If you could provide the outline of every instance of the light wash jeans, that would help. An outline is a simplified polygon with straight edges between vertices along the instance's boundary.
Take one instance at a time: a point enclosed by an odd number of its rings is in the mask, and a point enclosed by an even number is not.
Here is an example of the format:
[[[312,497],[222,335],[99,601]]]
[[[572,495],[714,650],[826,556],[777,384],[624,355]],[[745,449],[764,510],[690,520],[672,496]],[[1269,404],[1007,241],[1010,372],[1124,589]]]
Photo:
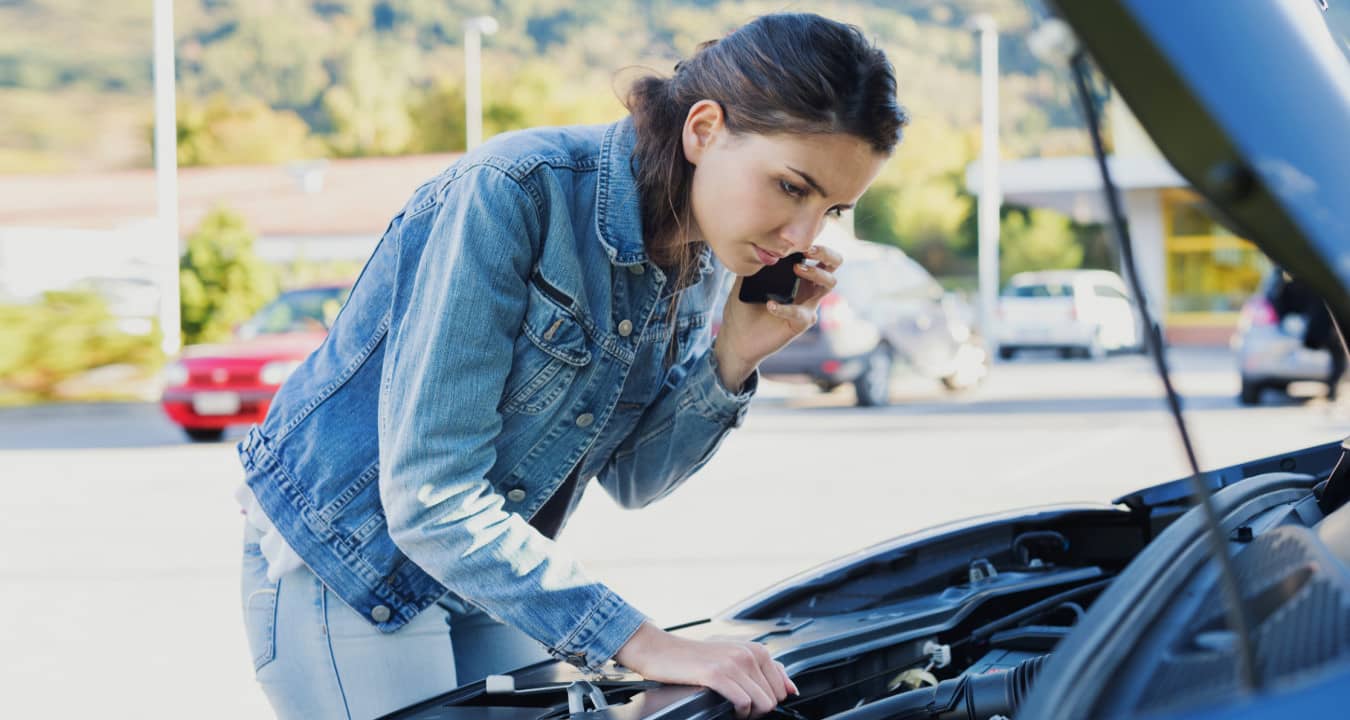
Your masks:
[[[259,531],[245,522],[241,587],[244,623],[256,676],[278,718],[363,720],[380,716],[492,674],[509,671],[550,657],[543,646],[519,631],[496,621],[476,608],[448,595],[416,616],[411,622],[393,633],[383,633],[345,605],[304,566],[271,583],[266,576],[267,564],[258,547]]]

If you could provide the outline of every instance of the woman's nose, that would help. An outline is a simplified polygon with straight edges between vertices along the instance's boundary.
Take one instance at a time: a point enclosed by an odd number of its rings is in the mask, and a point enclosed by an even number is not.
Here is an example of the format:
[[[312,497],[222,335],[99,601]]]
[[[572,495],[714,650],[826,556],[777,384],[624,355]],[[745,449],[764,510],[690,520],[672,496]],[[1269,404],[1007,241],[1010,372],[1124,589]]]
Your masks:
[[[789,244],[793,251],[800,252],[805,252],[820,232],[822,219],[804,215],[783,226],[780,236]]]

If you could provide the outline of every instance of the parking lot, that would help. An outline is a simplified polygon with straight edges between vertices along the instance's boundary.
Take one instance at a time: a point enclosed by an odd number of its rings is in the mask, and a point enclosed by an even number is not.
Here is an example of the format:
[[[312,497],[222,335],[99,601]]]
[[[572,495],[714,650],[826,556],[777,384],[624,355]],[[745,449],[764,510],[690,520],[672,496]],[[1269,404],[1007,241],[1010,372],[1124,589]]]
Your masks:
[[[1126,491],[1183,476],[1184,459],[1148,358],[1131,354],[1099,362],[1063,361],[1045,355],[999,364],[982,388],[951,396],[935,384],[908,378],[896,386],[894,407],[869,410],[854,408],[847,387],[825,396],[809,387],[766,383],[744,427],[731,436],[715,459],[672,498],[641,512],[619,511],[598,489],[590,493],[561,539],[591,570],[658,621],[669,624],[712,614],[748,594],[822,561],[895,535],[966,516],[1043,503],[1078,501],[1107,502]],[[0,707],[8,717],[267,717],[265,701],[253,684],[239,621],[237,577],[240,516],[230,497],[240,478],[231,442],[193,446],[150,404],[47,407],[0,411],[0,548],[0,642],[8,649],[0,663]],[[1221,351],[1179,351],[1171,355],[1201,464],[1211,468],[1350,435],[1350,414],[1321,400],[1275,400],[1259,408],[1240,408],[1231,356]]]

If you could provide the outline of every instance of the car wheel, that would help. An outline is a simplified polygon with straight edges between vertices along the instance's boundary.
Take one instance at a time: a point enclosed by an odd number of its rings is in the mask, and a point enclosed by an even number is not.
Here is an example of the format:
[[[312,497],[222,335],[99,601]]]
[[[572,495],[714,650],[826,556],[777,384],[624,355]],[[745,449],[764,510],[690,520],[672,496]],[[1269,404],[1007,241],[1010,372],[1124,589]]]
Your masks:
[[[222,439],[225,431],[220,428],[209,429],[195,428],[185,428],[184,430],[189,439],[194,442],[217,442]]]
[[[1071,359],[1077,357],[1079,353],[1079,349],[1074,347],[1062,347],[1058,349],[1058,356],[1063,359]]]
[[[1244,378],[1241,385],[1239,400],[1242,405],[1250,406],[1259,405],[1264,388],[1264,385],[1258,382],[1248,380]]]
[[[885,345],[876,347],[866,358],[866,365],[862,375],[854,383],[857,399],[857,405],[867,407],[886,406],[889,402],[890,381],[893,362],[890,350]]]
[[[1106,358],[1107,352],[1101,338],[1101,332],[1099,328],[1094,334],[1092,339],[1084,351],[1084,357],[1095,360],[1100,360]]]
[[[1016,348],[1008,346],[1001,346],[998,350],[998,355],[1001,360],[1009,360],[1013,359],[1017,352]]]

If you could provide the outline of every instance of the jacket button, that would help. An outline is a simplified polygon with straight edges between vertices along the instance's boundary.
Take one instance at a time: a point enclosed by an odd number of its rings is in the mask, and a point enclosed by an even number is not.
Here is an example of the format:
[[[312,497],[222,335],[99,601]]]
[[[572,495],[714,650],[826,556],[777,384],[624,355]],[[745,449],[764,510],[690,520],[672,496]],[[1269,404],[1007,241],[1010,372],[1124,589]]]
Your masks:
[[[623,337],[628,337],[633,332],[633,323],[629,320],[625,319],[618,324],[618,334]]]
[[[522,502],[526,497],[526,493],[523,489],[517,488],[509,491],[506,496],[509,501],[516,503]]]
[[[579,427],[584,428],[589,426],[593,423],[594,419],[593,415],[589,413],[584,413],[576,418],[575,424]]]
[[[643,275],[645,272],[645,266],[640,263],[636,264],[630,265],[628,267],[629,272],[635,275]]]
[[[371,611],[371,616],[374,621],[381,623],[388,621],[391,616],[391,611],[387,606],[381,605],[376,605]]]

